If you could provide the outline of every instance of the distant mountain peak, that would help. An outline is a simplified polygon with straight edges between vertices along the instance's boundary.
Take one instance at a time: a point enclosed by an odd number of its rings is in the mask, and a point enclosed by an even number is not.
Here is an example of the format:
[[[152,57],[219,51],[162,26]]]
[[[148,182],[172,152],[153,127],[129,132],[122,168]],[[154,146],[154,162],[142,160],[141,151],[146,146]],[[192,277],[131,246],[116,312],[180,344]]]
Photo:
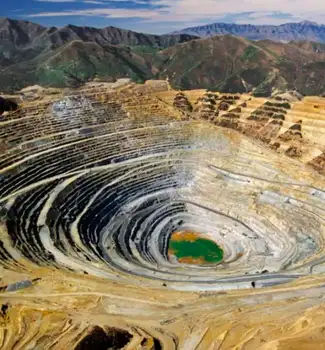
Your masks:
[[[229,34],[243,37],[250,40],[265,40],[267,39],[280,42],[300,41],[303,40],[325,43],[325,25],[321,25],[315,22],[306,20],[298,23],[287,23],[279,25],[259,25],[245,24],[223,23],[215,23],[188,28],[172,33],[175,34],[187,34],[202,37],[210,37],[216,35],[222,35]]]
[[[300,22],[297,24],[308,25],[321,26],[316,22],[307,20],[305,20]]]

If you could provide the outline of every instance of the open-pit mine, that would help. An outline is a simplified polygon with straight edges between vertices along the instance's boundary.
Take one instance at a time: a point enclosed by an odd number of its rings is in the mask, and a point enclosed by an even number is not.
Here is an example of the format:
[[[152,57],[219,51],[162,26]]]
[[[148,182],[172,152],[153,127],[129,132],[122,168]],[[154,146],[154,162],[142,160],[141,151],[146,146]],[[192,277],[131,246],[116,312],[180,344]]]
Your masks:
[[[164,82],[150,81],[142,85],[125,82],[120,84],[88,83],[85,87],[72,90],[31,88],[10,97],[19,103],[18,110],[3,113],[0,120],[0,350],[105,350],[109,349],[166,350],[273,350],[325,349],[325,98],[300,96],[291,92],[269,98],[257,98],[247,94],[223,94],[202,90],[175,92]]]

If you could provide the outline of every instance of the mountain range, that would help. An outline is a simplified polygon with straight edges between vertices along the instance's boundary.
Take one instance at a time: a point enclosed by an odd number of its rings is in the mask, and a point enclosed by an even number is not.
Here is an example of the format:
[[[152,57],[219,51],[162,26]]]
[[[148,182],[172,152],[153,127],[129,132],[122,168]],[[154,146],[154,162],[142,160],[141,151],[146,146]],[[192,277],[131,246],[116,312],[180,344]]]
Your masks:
[[[243,37],[250,40],[265,40],[265,39],[282,42],[298,41],[302,41],[304,40],[325,43],[325,25],[320,25],[314,22],[306,21],[296,23],[288,23],[276,26],[277,25],[259,25],[243,24],[221,23],[215,23],[207,25],[193,27],[187,28],[171,34],[178,34],[176,35],[185,34],[200,37],[209,37],[217,35],[224,35],[228,34]]]
[[[6,92],[20,89],[28,85],[36,84],[59,87],[76,86],[94,78],[110,81],[123,77],[128,77],[137,82],[142,82],[148,79],[169,79],[175,89],[188,89],[203,88],[225,92],[252,92],[258,96],[269,96],[272,91],[294,89],[306,95],[319,95],[325,93],[325,82],[323,78],[325,67],[325,44],[307,41],[293,41],[286,43],[267,40],[254,41],[246,39],[239,35],[219,35],[203,38],[187,33],[178,33],[163,35],[144,34],[112,27],[102,28],[79,27],[70,25],[62,28],[51,27],[47,28],[33,23],[2,18],[0,24],[0,91]]]
[[[197,38],[186,34],[174,35],[154,35],[138,33],[113,27],[107,27],[102,29],[69,25],[61,28],[53,27],[48,28],[31,22],[14,20],[0,17],[0,90],[17,89],[32,83],[59,86],[64,84],[66,73],[74,75],[81,80],[86,79],[96,74],[103,77],[114,79],[123,76],[128,76],[136,80],[142,80],[151,77],[150,60],[145,59],[146,54],[180,43]]]

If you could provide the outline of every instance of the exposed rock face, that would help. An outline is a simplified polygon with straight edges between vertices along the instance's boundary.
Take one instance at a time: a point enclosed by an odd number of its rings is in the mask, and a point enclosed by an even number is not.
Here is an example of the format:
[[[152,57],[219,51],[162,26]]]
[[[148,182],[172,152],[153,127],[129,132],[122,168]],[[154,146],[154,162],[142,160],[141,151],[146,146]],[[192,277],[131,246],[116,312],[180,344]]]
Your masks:
[[[180,92],[178,92],[175,97],[173,105],[176,108],[182,111],[186,115],[194,110],[191,104],[188,100],[184,93]]]
[[[271,349],[275,344],[279,350],[317,348],[324,338],[325,306],[322,298],[325,292],[324,237],[325,179],[323,175],[325,99],[307,98],[294,103],[256,98],[246,95],[218,95],[204,91],[162,91],[153,85],[131,85],[112,90],[98,83],[86,88],[25,102],[16,114],[9,114],[0,119],[0,294],[2,302],[0,309],[0,348],[7,350],[16,348],[63,349],[107,349],[144,350],[209,349],[232,350],[239,347],[247,349]],[[170,257],[169,242],[171,236],[180,233],[190,239],[195,231],[222,249],[221,260],[213,264],[196,265]],[[185,121],[175,101],[181,102],[180,107],[199,101],[195,109]],[[218,107],[227,104],[227,111]]]
[[[289,156],[290,157],[301,157],[302,155],[302,150],[299,148],[295,146],[290,146],[285,152],[285,154]]]
[[[218,111],[216,107],[217,103],[217,95],[214,93],[210,92],[206,92],[204,95],[197,100],[196,105],[195,111],[198,115],[198,117],[204,119],[212,121],[215,121],[218,115]]]
[[[8,43],[6,44],[11,44],[15,47],[22,47],[27,46],[32,44],[34,40],[43,34],[46,30],[46,28],[34,23],[24,21],[20,21],[14,20],[7,18],[0,18],[0,40]]]
[[[239,129],[239,124],[238,124],[240,116],[241,111],[241,107],[240,106],[236,106],[239,99],[239,96],[224,95],[219,97],[219,102],[217,108],[219,116],[219,117],[216,121],[216,125],[223,127],[235,129]]]
[[[320,172],[325,175],[325,152],[311,160],[309,163],[312,167]]]
[[[299,92],[295,91],[287,91],[283,93],[276,92],[278,93],[272,94],[272,97],[279,101],[284,101],[295,102],[300,101],[304,98],[303,97]]]
[[[302,121],[300,120],[289,128],[285,133],[279,136],[279,139],[283,141],[285,141],[300,140],[302,137],[302,132],[301,134],[302,128]]]
[[[273,139],[277,137],[281,129],[286,118],[287,110],[290,109],[290,104],[286,102],[285,103],[276,101],[274,102],[267,101],[267,102],[252,112],[250,116],[247,119],[247,124],[243,125],[243,132],[248,135],[257,138],[266,143],[270,143]]]

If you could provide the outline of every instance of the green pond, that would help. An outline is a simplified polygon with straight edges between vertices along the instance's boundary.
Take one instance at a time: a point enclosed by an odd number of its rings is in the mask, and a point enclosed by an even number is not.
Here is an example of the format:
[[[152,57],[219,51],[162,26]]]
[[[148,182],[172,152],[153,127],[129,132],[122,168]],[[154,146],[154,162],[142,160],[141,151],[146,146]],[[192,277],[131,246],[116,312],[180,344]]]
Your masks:
[[[172,253],[179,261],[186,260],[190,261],[193,260],[200,260],[204,263],[214,264],[222,261],[223,257],[223,250],[215,243],[213,241],[201,238],[199,238],[193,241],[185,240],[169,240],[169,249]]]

